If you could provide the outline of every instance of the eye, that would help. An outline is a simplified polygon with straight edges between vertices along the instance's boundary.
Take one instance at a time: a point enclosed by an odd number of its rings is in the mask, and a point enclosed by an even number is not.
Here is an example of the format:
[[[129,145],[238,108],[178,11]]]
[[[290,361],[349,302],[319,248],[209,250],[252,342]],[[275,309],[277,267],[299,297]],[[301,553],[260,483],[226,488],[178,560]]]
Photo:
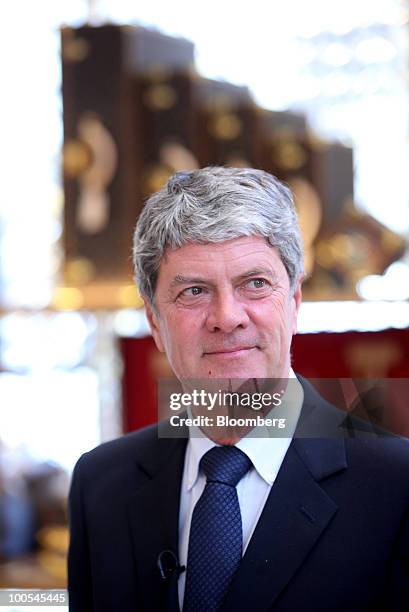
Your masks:
[[[250,288],[256,289],[260,289],[265,288],[267,283],[266,283],[265,279],[259,278],[255,278],[257,279],[252,279],[248,282],[248,286],[250,286]]]
[[[176,298],[179,302],[188,304],[192,302],[197,298],[204,296],[204,288],[197,286],[191,286],[193,287],[188,287],[181,291]]]
[[[270,281],[264,278],[253,278],[246,281],[242,287],[242,290],[246,296],[250,299],[258,299],[264,298],[270,295],[272,291],[272,285]]]
[[[181,295],[190,296],[197,296],[201,294],[203,290],[201,287],[193,286],[195,287],[189,287],[182,291]]]

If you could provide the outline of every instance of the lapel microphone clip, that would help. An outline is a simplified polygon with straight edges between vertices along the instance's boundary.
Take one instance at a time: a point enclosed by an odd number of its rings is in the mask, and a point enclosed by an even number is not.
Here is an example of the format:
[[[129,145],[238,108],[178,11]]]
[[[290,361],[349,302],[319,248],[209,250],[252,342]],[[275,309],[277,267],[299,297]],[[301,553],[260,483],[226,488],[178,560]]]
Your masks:
[[[185,566],[180,565],[177,557],[173,551],[169,550],[165,550],[158,554],[157,563],[157,567],[158,567],[161,579],[165,581],[170,579],[172,575],[176,573],[177,577],[186,570]]]

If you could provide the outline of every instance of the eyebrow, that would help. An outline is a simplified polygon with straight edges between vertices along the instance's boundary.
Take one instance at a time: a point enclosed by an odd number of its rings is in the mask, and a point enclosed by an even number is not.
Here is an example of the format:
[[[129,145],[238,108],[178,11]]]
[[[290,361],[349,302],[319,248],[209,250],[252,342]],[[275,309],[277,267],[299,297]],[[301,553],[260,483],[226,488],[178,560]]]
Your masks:
[[[268,268],[262,267],[256,267],[237,276],[232,280],[235,282],[249,278],[260,276],[266,276],[270,278],[275,283],[278,279],[277,275]],[[190,276],[185,276],[181,274],[177,274],[171,282],[170,284],[170,288],[182,285],[191,284],[205,284],[210,286],[214,286],[214,283],[202,277]]]
[[[177,274],[171,282],[170,284],[170,288],[172,288],[176,286],[188,284],[212,284],[209,281],[203,278],[197,277],[184,276],[180,274]]]
[[[270,269],[265,267],[260,266],[252,269],[248,271],[241,274],[233,280],[244,280],[247,278],[258,276],[268,276],[272,281],[277,281],[279,276]]]

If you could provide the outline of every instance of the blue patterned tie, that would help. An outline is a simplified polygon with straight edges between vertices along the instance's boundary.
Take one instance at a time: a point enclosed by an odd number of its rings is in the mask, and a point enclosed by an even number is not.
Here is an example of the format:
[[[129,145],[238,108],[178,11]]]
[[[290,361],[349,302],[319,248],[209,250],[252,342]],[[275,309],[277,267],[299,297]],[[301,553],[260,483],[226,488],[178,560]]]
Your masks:
[[[200,467],[207,478],[206,486],[193,511],[190,532],[183,612],[214,612],[220,609],[234,575],[238,568],[242,555],[242,525],[236,485],[252,466],[251,461],[244,453],[234,446],[219,446],[211,449],[201,458]]]

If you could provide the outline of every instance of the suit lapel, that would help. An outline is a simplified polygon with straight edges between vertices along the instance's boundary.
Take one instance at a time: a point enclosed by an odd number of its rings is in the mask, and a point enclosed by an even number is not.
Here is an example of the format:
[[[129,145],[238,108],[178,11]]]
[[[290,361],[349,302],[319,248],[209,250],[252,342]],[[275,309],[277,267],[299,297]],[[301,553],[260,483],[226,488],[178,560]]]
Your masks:
[[[337,505],[320,486],[320,480],[343,470],[347,467],[344,439],[335,437],[331,438],[294,438],[289,448],[252,537],[230,589],[223,607],[223,612],[231,612],[241,609],[248,609],[256,612],[270,608],[290,581],[337,512]],[[305,396],[302,419],[309,418],[312,413],[319,419],[319,411],[327,418],[327,407],[316,393],[305,386],[303,381]],[[333,426],[338,427],[338,423],[336,418]]]
[[[158,564],[158,556],[162,551],[171,550],[178,559],[178,541],[180,490],[186,444],[187,439],[155,439],[154,450],[149,452],[139,461],[138,469],[144,473],[143,481],[130,496],[128,506],[128,513],[131,529],[135,559],[137,579],[140,584],[139,592],[143,593],[144,603],[143,610],[178,610],[176,572],[167,582],[161,579]]]
[[[227,612],[239,609],[264,610],[271,606],[291,579],[321,535],[337,511],[337,506],[323,490],[303,460],[314,450],[311,442],[319,443],[319,440],[294,440],[290,446],[243,559],[228,595],[223,610]],[[343,445],[343,440],[331,440],[331,446]],[[336,468],[333,462],[334,470],[342,469],[345,465],[342,459]],[[333,458],[337,459],[342,452],[337,447]],[[252,588],[247,588],[250,583]]]

